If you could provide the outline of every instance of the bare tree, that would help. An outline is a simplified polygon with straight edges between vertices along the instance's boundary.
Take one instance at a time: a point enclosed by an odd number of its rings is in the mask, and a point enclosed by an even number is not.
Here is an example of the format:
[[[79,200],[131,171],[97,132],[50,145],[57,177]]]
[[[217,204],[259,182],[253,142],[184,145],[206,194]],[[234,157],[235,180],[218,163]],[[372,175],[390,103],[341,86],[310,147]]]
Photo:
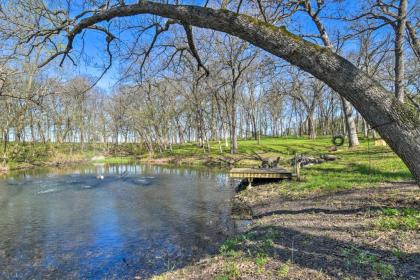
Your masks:
[[[369,25],[368,28],[363,27],[356,33],[360,33],[366,30],[369,31],[381,29],[386,26],[390,26],[394,34],[394,86],[394,92],[398,100],[404,103],[405,95],[405,77],[404,54],[405,53],[404,46],[405,36],[407,32],[408,40],[412,47],[413,51],[419,59],[420,44],[414,28],[408,19],[409,15],[408,6],[408,0],[372,0],[368,2],[367,9],[359,15],[349,20],[358,20],[362,18],[377,22],[379,23],[372,26]],[[416,4],[413,8],[416,9]]]
[[[106,34],[108,44],[113,41],[111,36],[104,29],[97,28],[100,23],[106,21],[110,22],[118,18],[136,15],[153,14],[179,21],[191,25],[217,30],[236,36],[281,58],[309,73],[325,83],[355,106],[358,112],[375,128],[407,165],[416,179],[420,181],[420,158],[416,156],[420,151],[420,122],[418,114],[412,110],[411,106],[404,104],[394,97],[381,85],[340,55],[301,38],[287,31],[284,27],[280,28],[251,16],[228,11],[196,6],[175,5],[145,1],[141,1],[137,3],[122,5],[118,2],[105,9],[89,9],[75,16],[62,9],[52,10],[43,10],[39,16],[54,19],[54,24],[49,20],[37,22],[37,27],[32,25],[28,28],[22,16],[23,21],[17,24],[13,23],[11,29],[18,30],[18,34],[25,34],[27,40],[16,40],[20,48],[30,50],[33,45],[38,43],[48,44],[54,48],[54,41],[57,48],[41,65],[45,65],[58,58],[63,62],[67,59],[71,59],[75,39],[86,30],[92,29],[99,30]],[[61,41],[66,41],[63,48],[57,45],[57,41]],[[9,17],[17,17],[13,11],[8,10]],[[25,11],[30,14],[37,10],[31,8]]]

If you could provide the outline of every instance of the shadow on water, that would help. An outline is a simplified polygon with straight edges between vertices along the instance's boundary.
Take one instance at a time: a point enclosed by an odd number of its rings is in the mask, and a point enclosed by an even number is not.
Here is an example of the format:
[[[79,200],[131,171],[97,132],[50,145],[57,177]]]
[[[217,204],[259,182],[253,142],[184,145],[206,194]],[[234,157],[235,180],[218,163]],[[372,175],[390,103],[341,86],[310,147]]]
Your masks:
[[[233,188],[225,174],[216,172],[188,169],[140,165],[99,165],[80,167],[76,169],[42,169],[13,174],[0,182],[0,279],[56,278],[67,279],[132,279],[136,276],[146,278],[187,264],[204,256],[216,253],[220,244],[231,233],[230,206],[230,199],[233,194]],[[97,175],[104,175],[103,180],[97,179]]]

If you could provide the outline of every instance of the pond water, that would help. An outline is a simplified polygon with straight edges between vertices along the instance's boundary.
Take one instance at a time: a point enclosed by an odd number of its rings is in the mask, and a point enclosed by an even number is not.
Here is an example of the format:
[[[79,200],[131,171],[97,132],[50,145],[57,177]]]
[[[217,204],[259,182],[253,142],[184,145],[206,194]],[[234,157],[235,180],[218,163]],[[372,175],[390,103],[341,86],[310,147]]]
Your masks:
[[[143,279],[162,272],[182,266],[205,255],[215,253],[221,242],[230,234],[232,227],[230,216],[230,199],[233,193],[233,187],[225,174],[216,172],[141,165],[98,165],[72,169],[38,170],[10,175],[0,179],[0,279],[131,279],[135,278]],[[103,180],[96,177],[103,174]]]

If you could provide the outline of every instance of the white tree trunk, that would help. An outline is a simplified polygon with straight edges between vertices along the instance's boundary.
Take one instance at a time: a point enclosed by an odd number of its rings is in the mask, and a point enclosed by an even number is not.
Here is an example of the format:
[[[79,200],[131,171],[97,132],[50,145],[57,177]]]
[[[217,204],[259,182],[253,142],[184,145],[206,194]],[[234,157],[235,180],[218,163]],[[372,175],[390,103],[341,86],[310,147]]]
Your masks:
[[[357,134],[357,130],[353,114],[352,106],[351,105],[345,98],[341,97],[342,104],[345,122],[346,129],[348,137],[349,145],[349,147],[355,147],[359,145],[359,142]]]

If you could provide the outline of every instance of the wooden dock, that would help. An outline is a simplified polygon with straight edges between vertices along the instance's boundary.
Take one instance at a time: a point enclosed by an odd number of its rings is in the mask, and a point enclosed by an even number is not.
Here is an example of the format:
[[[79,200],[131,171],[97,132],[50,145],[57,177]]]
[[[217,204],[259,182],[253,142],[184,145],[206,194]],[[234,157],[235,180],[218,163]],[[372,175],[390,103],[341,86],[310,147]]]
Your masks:
[[[229,175],[231,178],[248,179],[249,185],[251,188],[251,184],[254,178],[277,179],[292,179],[293,175],[292,172],[287,170],[283,168],[234,168],[229,171]]]

